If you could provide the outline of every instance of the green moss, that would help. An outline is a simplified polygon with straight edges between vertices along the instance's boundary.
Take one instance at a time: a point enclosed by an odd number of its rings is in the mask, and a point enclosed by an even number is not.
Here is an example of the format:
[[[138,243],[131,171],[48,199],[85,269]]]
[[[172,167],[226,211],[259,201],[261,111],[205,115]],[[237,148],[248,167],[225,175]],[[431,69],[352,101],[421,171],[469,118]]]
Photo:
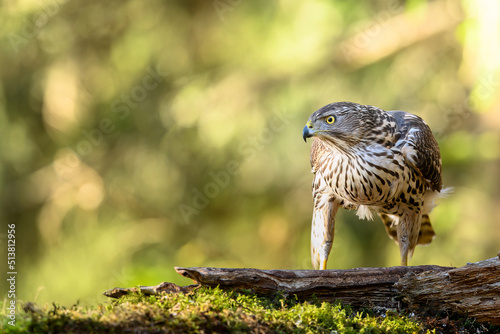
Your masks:
[[[356,310],[336,304],[321,302],[300,302],[295,298],[282,295],[271,298],[260,297],[250,293],[225,292],[219,289],[200,288],[188,294],[167,294],[160,297],[133,294],[97,307],[85,307],[77,305],[67,308],[55,305],[39,308],[31,303],[27,303],[17,311],[15,327],[10,326],[7,319],[2,321],[0,330],[9,333],[20,333],[29,332],[36,333],[57,332],[80,333],[94,332],[111,333],[127,331],[146,333],[168,332],[173,333],[209,333],[213,332],[238,333],[247,332],[258,333],[427,333],[435,332],[422,329],[424,325],[413,319],[391,312],[380,314],[367,310]],[[4,306],[1,313],[6,314]]]

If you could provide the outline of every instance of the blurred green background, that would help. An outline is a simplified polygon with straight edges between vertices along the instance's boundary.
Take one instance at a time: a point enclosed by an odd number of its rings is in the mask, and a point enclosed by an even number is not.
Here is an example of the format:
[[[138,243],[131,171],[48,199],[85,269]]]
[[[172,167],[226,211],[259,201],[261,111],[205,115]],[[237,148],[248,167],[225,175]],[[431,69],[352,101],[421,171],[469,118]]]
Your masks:
[[[170,282],[185,285],[191,283],[175,273],[173,266],[205,266],[310,269],[309,236],[312,207],[309,157],[310,143],[303,143],[301,131],[309,115],[327,102],[350,101],[412,112],[422,116],[433,129],[442,151],[445,186],[454,186],[454,193],[433,211],[431,218],[438,236],[429,247],[418,247],[411,264],[460,265],[493,257],[500,248],[500,6],[498,1],[305,1],[247,1],[243,0],[185,1],[9,0],[1,4],[0,101],[1,268],[5,274],[7,224],[16,223],[17,298],[42,303],[100,303],[104,289]],[[337,219],[336,236],[329,268],[399,265],[399,248],[387,237],[380,221],[359,221],[352,212],[343,211]]]

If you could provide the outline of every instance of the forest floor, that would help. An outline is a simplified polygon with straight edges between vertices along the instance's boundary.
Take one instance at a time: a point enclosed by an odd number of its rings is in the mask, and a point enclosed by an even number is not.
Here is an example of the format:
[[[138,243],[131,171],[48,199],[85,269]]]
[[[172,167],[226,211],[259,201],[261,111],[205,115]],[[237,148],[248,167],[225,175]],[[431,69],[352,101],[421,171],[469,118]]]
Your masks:
[[[138,293],[119,298],[97,306],[83,306],[77,304],[71,307],[62,307],[55,304],[42,307],[29,302],[19,303],[14,326],[10,325],[5,302],[0,304],[0,332],[5,333],[164,333],[500,333],[500,327],[477,322],[472,319],[454,318],[447,315],[419,316],[387,310],[358,309],[333,303],[315,301],[301,302],[290,296],[278,295],[273,298],[261,297],[251,293],[226,292],[219,289],[199,288],[189,293],[165,294],[161,296],[147,296]]]

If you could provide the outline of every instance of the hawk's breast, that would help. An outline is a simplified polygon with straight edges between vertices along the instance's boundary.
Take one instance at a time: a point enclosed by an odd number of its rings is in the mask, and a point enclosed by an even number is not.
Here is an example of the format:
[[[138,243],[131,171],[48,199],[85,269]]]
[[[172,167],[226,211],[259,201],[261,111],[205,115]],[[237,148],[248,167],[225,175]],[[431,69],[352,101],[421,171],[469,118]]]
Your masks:
[[[349,204],[378,206],[392,201],[397,194],[401,191],[406,180],[404,169],[405,169],[404,161],[403,157],[395,152],[380,145],[373,145],[361,150],[357,150],[352,153],[348,154],[333,151],[323,156],[318,166],[326,180],[336,197],[340,198]]]

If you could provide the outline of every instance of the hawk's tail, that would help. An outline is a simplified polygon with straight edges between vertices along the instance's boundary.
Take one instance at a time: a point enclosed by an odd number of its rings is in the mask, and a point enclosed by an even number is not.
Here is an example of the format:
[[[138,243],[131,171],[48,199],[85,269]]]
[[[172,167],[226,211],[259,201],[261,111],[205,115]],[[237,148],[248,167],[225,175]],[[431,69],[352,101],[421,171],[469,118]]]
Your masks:
[[[421,216],[423,217],[422,218],[421,225],[417,244],[422,245],[430,244],[436,235],[431,223],[430,219],[427,213]]]
[[[424,214],[422,217],[420,230],[418,239],[417,244],[421,245],[425,245],[431,243],[436,234],[431,224],[430,219],[428,214]],[[385,227],[388,236],[392,239],[397,243],[397,227],[394,222],[392,218],[388,215],[384,214],[379,214]]]

